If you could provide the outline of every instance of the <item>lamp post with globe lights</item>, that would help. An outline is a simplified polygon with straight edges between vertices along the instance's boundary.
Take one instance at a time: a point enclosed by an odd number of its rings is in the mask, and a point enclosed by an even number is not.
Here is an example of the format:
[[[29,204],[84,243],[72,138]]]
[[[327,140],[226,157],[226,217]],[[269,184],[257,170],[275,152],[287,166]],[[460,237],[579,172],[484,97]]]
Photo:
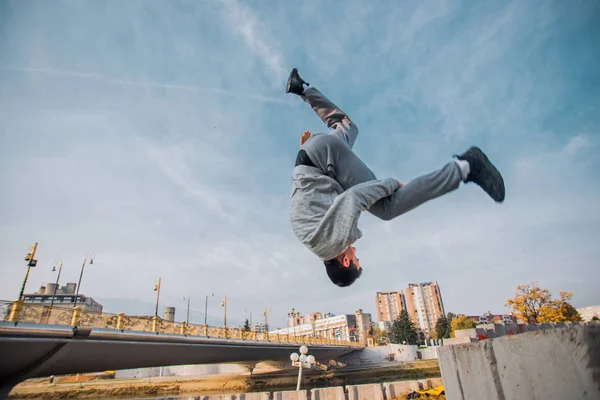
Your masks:
[[[300,347],[300,355],[294,352],[290,356],[291,361],[293,366],[299,367],[299,372],[296,391],[299,391],[300,389],[302,374],[302,368],[311,368],[316,362],[315,358],[312,354],[307,356],[308,350],[307,346],[304,345]]]

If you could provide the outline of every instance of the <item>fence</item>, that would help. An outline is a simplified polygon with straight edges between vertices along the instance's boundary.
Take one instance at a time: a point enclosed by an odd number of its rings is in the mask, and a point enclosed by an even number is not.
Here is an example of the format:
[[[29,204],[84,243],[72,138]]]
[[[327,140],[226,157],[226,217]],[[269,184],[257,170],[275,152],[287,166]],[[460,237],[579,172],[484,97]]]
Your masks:
[[[17,307],[16,317],[12,322],[16,325],[20,323],[26,323],[56,325],[65,325],[83,327],[92,327],[125,331],[134,331],[151,332],[231,339],[265,341],[284,343],[317,344],[342,345],[357,347],[364,347],[364,345],[358,342],[337,340],[332,338],[304,337],[291,335],[271,334],[264,332],[246,331],[239,328],[231,328],[215,326],[191,324],[187,326],[185,322],[170,322],[159,317],[149,316],[127,316],[122,313],[116,314],[88,311],[78,308],[54,306],[51,310],[49,306],[31,305],[24,303],[4,301],[0,301],[0,321],[8,321],[12,310]]]

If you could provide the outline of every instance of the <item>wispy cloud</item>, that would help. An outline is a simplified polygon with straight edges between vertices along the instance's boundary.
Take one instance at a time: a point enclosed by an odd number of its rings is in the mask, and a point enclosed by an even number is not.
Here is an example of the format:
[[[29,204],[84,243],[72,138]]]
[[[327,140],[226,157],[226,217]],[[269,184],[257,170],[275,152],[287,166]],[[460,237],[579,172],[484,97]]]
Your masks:
[[[4,65],[0,65],[0,69],[15,71],[73,78],[90,80],[107,84],[150,89],[164,89],[191,92],[201,92],[221,95],[243,99],[292,105],[291,101],[284,99],[230,90],[226,90],[195,85],[188,85],[161,83],[156,82],[127,80],[110,78],[97,73],[70,71],[45,68],[25,67],[19,67]]]
[[[242,37],[245,43],[257,57],[273,76],[272,81],[273,85],[277,87],[281,87],[286,73],[283,56],[277,49],[270,39],[274,36],[274,32],[267,32],[267,26],[257,16],[250,7],[240,3],[238,0],[222,0],[222,4],[225,6],[224,17],[228,23],[229,27]]]

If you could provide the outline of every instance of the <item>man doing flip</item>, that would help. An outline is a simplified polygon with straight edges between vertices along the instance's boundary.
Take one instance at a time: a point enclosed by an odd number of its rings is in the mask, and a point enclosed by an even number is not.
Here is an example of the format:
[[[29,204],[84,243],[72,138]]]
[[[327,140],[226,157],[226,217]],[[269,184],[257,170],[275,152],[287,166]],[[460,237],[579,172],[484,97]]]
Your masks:
[[[367,211],[383,220],[389,221],[432,199],[439,197],[458,188],[461,182],[472,182],[478,185],[497,203],[504,202],[505,192],[503,177],[479,148],[472,147],[436,171],[416,178],[404,185],[392,178],[378,179],[373,173],[352,150],[359,130],[349,117],[319,91],[305,82],[294,67],[288,79],[286,92],[298,95],[308,104],[331,131],[327,133],[311,135],[307,130],[301,137],[301,145],[293,172],[290,216],[293,232],[301,242],[324,262],[327,274],[333,283],[341,287],[349,286],[361,275],[362,270],[353,245],[363,235],[357,226],[360,212]]]

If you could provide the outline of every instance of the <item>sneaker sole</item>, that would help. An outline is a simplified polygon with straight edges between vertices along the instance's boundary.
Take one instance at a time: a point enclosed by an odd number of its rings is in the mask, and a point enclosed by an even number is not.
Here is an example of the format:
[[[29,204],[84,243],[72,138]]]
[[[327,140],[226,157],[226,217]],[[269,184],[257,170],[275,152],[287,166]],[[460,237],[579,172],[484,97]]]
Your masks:
[[[490,176],[495,184],[488,193],[493,200],[499,203],[503,202],[505,198],[505,187],[503,178],[501,174],[497,168],[493,164],[482,150],[475,146],[472,150],[473,150],[482,161],[484,171],[483,171],[486,175]]]

